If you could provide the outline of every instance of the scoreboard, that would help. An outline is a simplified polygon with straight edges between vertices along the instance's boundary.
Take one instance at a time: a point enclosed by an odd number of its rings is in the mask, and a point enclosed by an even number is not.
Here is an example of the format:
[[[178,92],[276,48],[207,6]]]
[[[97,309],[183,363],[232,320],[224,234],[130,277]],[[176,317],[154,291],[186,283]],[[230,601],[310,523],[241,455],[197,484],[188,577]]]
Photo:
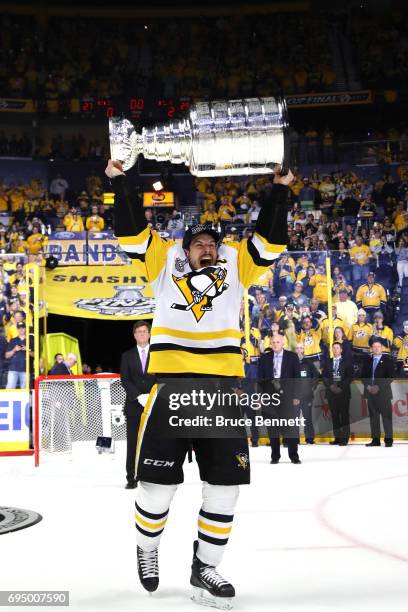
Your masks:
[[[155,120],[175,118],[184,115],[189,108],[191,103],[191,99],[186,97],[185,98],[167,99],[162,98],[153,100],[142,97],[135,97],[123,99],[90,97],[80,99],[80,112],[82,116],[99,117],[108,117],[117,116],[122,114],[136,120],[146,117],[150,117]]]

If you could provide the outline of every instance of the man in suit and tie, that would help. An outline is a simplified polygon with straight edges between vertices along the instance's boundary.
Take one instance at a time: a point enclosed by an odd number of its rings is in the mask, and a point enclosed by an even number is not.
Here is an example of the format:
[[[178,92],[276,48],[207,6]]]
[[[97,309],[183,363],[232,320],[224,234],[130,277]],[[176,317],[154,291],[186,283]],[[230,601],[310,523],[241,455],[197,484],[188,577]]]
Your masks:
[[[367,398],[370,418],[370,424],[372,441],[365,446],[380,446],[381,429],[380,422],[380,416],[381,414],[384,430],[384,442],[386,447],[393,447],[392,400],[391,382],[394,375],[394,371],[392,362],[389,356],[383,353],[384,346],[380,340],[375,340],[372,343],[372,354],[364,363],[362,369],[362,377],[364,385],[364,397]]]
[[[333,357],[328,359],[324,365],[322,374],[328,402],[332,417],[334,440],[329,443],[333,445],[346,446],[348,443],[350,435],[350,419],[349,410],[351,395],[351,383],[353,375],[353,364],[351,359],[342,358],[342,344],[339,342],[334,342],[332,347]]]
[[[136,346],[123,353],[121,360],[121,382],[126,392],[126,399],[123,411],[126,418],[127,444],[126,469],[127,484],[125,488],[132,489],[136,487],[135,472],[135,465],[137,438],[141,416],[149,393],[155,381],[155,377],[147,373],[149,358],[150,324],[145,321],[136,321],[133,327],[133,334]]]
[[[295,353],[283,349],[284,339],[282,335],[272,336],[271,343],[272,351],[265,353],[260,357],[258,369],[258,378],[262,391],[272,394],[278,393],[281,399],[279,406],[268,409],[263,409],[264,418],[278,418],[293,419],[297,417],[300,402],[299,395],[300,364],[299,359]],[[280,457],[280,434],[284,437],[287,444],[289,457],[292,463],[301,464],[298,453],[299,428],[295,426],[267,427],[271,448],[271,463],[278,464]]]

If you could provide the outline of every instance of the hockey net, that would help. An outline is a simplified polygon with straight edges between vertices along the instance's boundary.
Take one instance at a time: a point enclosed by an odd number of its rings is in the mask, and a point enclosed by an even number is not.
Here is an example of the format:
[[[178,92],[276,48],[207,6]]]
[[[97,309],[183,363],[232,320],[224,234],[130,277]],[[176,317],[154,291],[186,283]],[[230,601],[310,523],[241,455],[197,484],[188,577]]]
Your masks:
[[[125,419],[122,411],[125,401],[125,391],[121,384],[119,375],[110,374],[101,374],[89,376],[58,376],[38,377],[35,386],[35,396],[38,408],[38,442],[40,452],[53,453],[71,453],[75,448],[75,443],[79,442],[92,441],[96,442],[97,436],[107,436],[117,440],[126,439]]]

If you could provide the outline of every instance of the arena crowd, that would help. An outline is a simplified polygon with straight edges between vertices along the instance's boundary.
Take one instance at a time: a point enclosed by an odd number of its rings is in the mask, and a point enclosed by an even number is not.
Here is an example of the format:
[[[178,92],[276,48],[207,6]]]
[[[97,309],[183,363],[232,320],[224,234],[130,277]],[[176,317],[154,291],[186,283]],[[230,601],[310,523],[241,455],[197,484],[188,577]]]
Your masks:
[[[316,169],[307,177],[297,170],[288,201],[288,249],[250,291],[251,343],[248,348],[243,337],[243,348],[254,359],[269,348],[271,335],[278,333],[284,336],[286,347],[294,351],[299,340],[304,344],[305,355],[321,367],[329,347],[327,299],[326,255],[331,263],[334,335],[354,358],[355,374],[359,373],[363,356],[369,354],[373,337],[381,337],[386,352],[393,356],[396,373],[403,375],[405,359],[408,355],[408,313],[401,298],[405,295],[408,272],[408,166],[401,164],[394,176],[388,174],[372,182],[355,172],[338,171],[321,175]],[[24,299],[24,261],[46,262],[48,233],[59,229],[74,232],[113,229],[113,212],[103,204],[103,185],[100,177],[95,174],[88,177],[81,192],[73,194],[66,179],[58,175],[46,186],[36,179],[26,185],[0,186],[0,212],[6,215],[7,223],[0,224],[0,247],[3,254],[21,256],[21,263],[5,263],[2,292],[4,342],[11,340],[8,327],[16,334],[14,310],[23,311],[22,320],[26,320],[28,314]],[[268,187],[270,177],[196,179],[196,221],[213,223],[223,231],[225,241],[238,241],[251,235],[259,210],[260,191]],[[146,217],[154,228],[176,239],[183,234],[186,220],[182,209],[170,211],[146,209]],[[7,370],[7,360],[3,358],[3,371]]]

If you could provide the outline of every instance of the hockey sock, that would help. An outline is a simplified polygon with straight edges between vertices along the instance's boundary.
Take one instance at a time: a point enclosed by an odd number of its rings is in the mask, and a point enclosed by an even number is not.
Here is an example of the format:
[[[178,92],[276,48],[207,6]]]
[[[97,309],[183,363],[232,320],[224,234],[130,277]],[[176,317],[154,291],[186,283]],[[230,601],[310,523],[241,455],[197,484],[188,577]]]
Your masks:
[[[205,563],[216,567],[220,562],[226,546],[232,526],[233,516],[235,507],[239,493],[239,489],[238,485],[214,485],[204,482],[202,491],[203,499],[202,505],[198,519],[198,546],[197,555],[200,560]]]
[[[158,547],[163,530],[166,523],[171,502],[178,485],[166,485],[144,482],[139,482],[137,488],[135,506],[135,523],[137,532],[137,543],[140,548],[147,552],[155,550]]]

